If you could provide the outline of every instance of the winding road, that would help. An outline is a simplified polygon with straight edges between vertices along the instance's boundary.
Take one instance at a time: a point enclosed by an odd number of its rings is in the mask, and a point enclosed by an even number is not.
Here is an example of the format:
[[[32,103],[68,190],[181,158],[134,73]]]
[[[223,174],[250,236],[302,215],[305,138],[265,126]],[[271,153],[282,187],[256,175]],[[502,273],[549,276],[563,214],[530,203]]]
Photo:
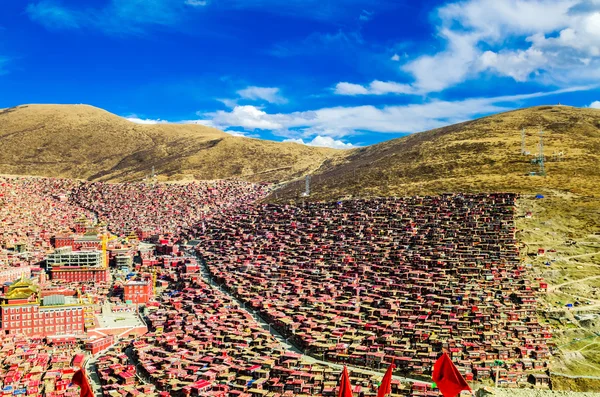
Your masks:
[[[237,302],[240,307],[251,315],[264,329],[269,331],[276,340],[286,349],[302,355],[302,359],[308,362],[328,366],[334,369],[342,371],[344,365],[332,363],[327,361],[321,360],[309,355],[304,354],[301,349],[289,342],[289,338],[286,338],[282,335],[254,310],[247,307],[246,304],[233,294],[222,288],[222,286],[215,282],[210,273],[205,262],[197,255],[198,262],[202,264],[201,269],[201,274],[205,282],[213,288],[217,289],[222,293],[230,297]],[[350,372],[357,371],[375,376],[383,376],[386,371],[380,371],[369,368],[346,365]],[[404,383],[427,382],[427,380],[410,378],[394,375],[393,378]]]

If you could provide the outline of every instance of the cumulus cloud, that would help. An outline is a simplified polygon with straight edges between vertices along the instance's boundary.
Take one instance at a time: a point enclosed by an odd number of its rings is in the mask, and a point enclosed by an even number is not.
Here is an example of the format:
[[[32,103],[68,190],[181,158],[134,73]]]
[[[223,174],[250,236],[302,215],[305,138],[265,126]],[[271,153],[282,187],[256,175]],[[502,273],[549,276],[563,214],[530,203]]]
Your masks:
[[[397,62],[400,61],[400,56],[398,54],[394,54],[390,59],[393,61]]]
[[[589,90],[597,86],[583,86],[547,92],[487,98],[473,98],[457,101],[449,101],[433,100],[426,103],[378,107],[368,105],[351,107],[333,107],[307,111],[287,113],[268,113],[254,106],[238,106],[229,112],[221,111],[204,114],[219,128],[237,127],[252,131],[257,129],[270,130],[274,133],[292,138],[295,131],[305,137],[316,135],[338,137],[353,135],[360,131],[369,131],[387,133],[418,132],[468,120],[480,115],[494,113],[512,109],[504,105],[519,101],[570,92]]]
[[[236,92],[240,97],[244,99],[255,100],[263,100],[275,104],[282,104],[287,103],[287,99],[280,95],[280,89],[275,87],[264,87],[250,86]]]
[[[369,94],[369,90],[361,85],[345,82],[341,82],[336,85],[334,92],[339,95],[348,95],[352,96],[357,95],[365,95]]]
[[[335,88],[334,93],[338,95],[354,96],[363,95],[375,95],[398,94],[412,94],[416,92],[410,85],[393,82],[387,82],[376,80],[366,86],[345,82],[338,83]]]
[[[590,108],[599,109],[600,109],[600,101],[595,101],[590,104]]]
[[[282,142],[292,142],[301,144],[309,146],[324,147],[339,149],[351,149],[357,147],[350,143],[346,143],[341,140],[336,140],[328,136],[322,136],[318,135],[311,140],[306,142],[300,138],[294,138],[286,139]]]
[[[284,125],[275,119],[277,118],[254,106],[248,105],[244,106],[236,106],[231,112],[219,111],[212,113],[208,113],[207,116],[211,117],[214,124],[218,126],[235,126],[244,128],[250,130],[258,129],[271,130],[276,130],[283,129]]]
[[[420,92],[436,92],[441,91],[448,87],[464,81],[468,75],[471,66],[476,58],[477,51],[474,46],[476,42],[476,35],[465,33],[456,33],[449,29],[442,29],[441,36],[447,40],[449,44],[447,49],[434,55],[426,55],[418,58],[404,65],[403,70],[413,75],[415,81],[412,85]]]
[[[596,0],[467,0],[444,5],[437,10],[438,22],[437,29],[439,38],[445,45],[443,49],[433,54],[424,54],[404,64],[402,70],[411,74],[414,80],[411,85],[416,91],[424,93],[441,91],[475,77],[484,72],[488,72],[520,82],[535,80],[542,83],[563,85],[584,83],[597,80],[600,76],[600,2]]]

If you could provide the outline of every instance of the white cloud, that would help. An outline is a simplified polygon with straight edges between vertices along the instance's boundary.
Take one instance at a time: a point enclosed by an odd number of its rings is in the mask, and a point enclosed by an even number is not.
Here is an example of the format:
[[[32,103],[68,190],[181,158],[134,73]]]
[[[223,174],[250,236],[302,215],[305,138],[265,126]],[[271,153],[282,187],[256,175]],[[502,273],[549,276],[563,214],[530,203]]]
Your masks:
[[[273,104],[282,104],[287,103],[287,99],[280,95],[280,89],[275,87],[264,87],[250,86],[237,92],[242,99],[257,100],[263,100]]]
[[[479,62],[482,69],[488,69],[496,71],[499,74],[512,77],[516,81],[522,82],[527,81],[530,75],[544,66],[548,61],[547,57],[540,49],[530,48],[526,50],[508,51],[502,51],[498,53],[491,51],[484,52],[480,57]]]
[[[445,46],[441,51],[420,56],[402,66],[403,70],[411,74],[414,79],[412,86],[418,93],[438,92],[476,77],[483,72],[489,72],[521,82],[533,80],[547,84],[569,85],[590,83],[600,78],[600,0],[466,0],[445,5],[436,10],[439,20],[437,28],[438,34]]]
[[[590,108],[599,109],[600,109],[600,101],[595,101],[590,104]]]
[[[230,130],[225,130],[224,132],[233,136],[240,137],[246,137],[246,133],[242,131]]]
[[[176,26],[185,15],[186,8],[184,4],[199,6],[202,1],[198,0],[177,1],[173,0],[110,0],[102,7],[97,8],[82,6],[76,7],[66,6],[59,0],[41,0],[27,4],[25,11],[30,19],[50,29],[97,29],[109,34],[141,34],[150,26]]]
[[[209,120],[200,119],[196,120],[183,120],[177,123],[184,124],[191,124],[202,125],[207,127],[211,127],[215,128],[215,126],[212,120]]]
[[[363,9],[360,14],[359,16],[359,20],[362,22],[367,22],[371,20],[373,15],[373,13]]]
[[[336,85],[334,92],[339,95],[348,95],[352,96],[357,95],[365,95],[369,94],[369,90],[361,85],[345,82],[341,82]]]
[[[415,93],[413,88],[410,85],[393,82],[387,82],[376,80],[369,84],[369,86],[364,86],[357,84],[342,82],[338,83],[335,88],[334,93],[338,95],[354,96],[363,95],[375,95],[398,94],[411,94]]]
[[[435,100],[419,104],[377,107],[373,106],[339,107],[325,108],[309,111],[286,113],[268,113],[253,106],[238,106],[230,112],[220,111],[206,114],[218,128],[240,127],[246,130],[265,129],[277,134],[292,138],[300,136],[309,137],[317,135],[335,137],[349,136],[359,131],[369,131],[387,133],[418,132],[468,120],[480,115],[494,113],[512,109],[503,105],[519,101],[570,92],[590,90],[597,86],[582,86],[548,92],[486,98],[473,98],[457,101],[445,101]]]
[[[209,4],[207,0],[186,0],[185,3],[187,5],[194,7],[203,7]]]
[[[234,108],[238,103],[238,99],[231,99],[225,98],[221,98],[216,100],[223,103],[226,106],[230,108]]]
[[[398,62],[396,61],[400,61],[400,56],[398,54],[394,54],[390,59],[393,61]]]
[[[189,120],[173,121],[158,119],[141,118],[134,114],[131,115],[123,117],[127,120],[134,123],[139,124],[153,125],[154,124],[189,124],[202,125],[208,127],[217,128],[212,120],[202,119]]]
[[[273,116],[253,106],[248,105],[244,106],[236,106],[231,112],[219,111],[212,113],[208,113],[207,116],[212,117],[212,121],[215,125],[222,126],[236,126],[251,130],[257,129],[276,130],[284,128],[283,124],[277,122]]]
[[[322,136],[318,135],[311,140],[306,142],[300,138],[294,138],[286,139],[282,142],[292,142],[301,144],[309,146],[324,147],[339,149],[351,149],[357,147],[350,143],[346,143],[341,140],[336,140],[328,136]]]
[[[477,57],[477,50],[475,46],[477,39],[475,35],[467,33],[457,33],[447,29],[443,29],[439,34],[448,41],[448,45],[447,49],[432,56],[426,55],[418,58],[404,65],[403,70],[412,74],[415,79],[413,86],[420,92],[438,92],[463,81],[467,78],[469,72]]]
[[[125,117],[125,119],[131,122],[138,124],[165,124],[170,122],[164,120],[158,119],[142,119],[138,117],[135,115],[130,115],[132,116]]]

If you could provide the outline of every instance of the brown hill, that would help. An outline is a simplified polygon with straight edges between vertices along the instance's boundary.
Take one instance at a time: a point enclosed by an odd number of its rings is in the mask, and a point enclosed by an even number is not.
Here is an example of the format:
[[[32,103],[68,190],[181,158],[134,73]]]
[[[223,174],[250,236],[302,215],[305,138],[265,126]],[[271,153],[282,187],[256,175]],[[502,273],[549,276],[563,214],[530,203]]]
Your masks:
[[[534,193],[553,189],[568,190],[583,196],[600,197],[600,110],[575,108],[563,106],[544,106],[513,111],[417,134],[352,151],[336,165],[325,164],[313,175],[311,199],[334,199],[352,196],[356,197],[425,194],[449,192],[474,192],[507,191]],[[530,163],[539,152],[539,130],[543,130],[546,177],[529,175],[538,171],[540,166]],[[278,198],[297,198],[304,188],[303,183],[299,181],[288,185],[277,193]],[[530,155],[521,155],[521,131],[524,127],[526,134],[526,149]],[[552,156],[561,151],[563,156]]]
[[[281,181],[300,176],[317,168],[328,158],[339,156],[342,152],[331,149],[310,147],[292,143],[282,143],[232,136],[216,129],[198,125],[170,124],[143,125],[134,123],[98,108],[85,105],[25,105],[0,110],[0,173],[7,174],[48,176],[110,181],[124,181],[139,180],[150,174],[154,165],[160,180],[240,178],[251,181]]]

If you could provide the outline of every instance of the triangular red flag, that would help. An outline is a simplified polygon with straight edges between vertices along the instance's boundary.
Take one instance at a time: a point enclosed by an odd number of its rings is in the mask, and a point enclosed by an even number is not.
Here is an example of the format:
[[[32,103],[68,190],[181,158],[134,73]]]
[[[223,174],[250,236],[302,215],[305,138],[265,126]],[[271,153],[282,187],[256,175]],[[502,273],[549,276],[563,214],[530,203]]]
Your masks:
[[[338,393],[338,397],[351,397],[353,396],[352,391],[352,387],[350,381],[348,372],[346,366],[344,366],[340,381],[339,391]]]
[[[85,375],[83,368],[76,371],[72,379],[72,383],[78,385],[81,389],[80,393],[80,397],[95,397],[93,392]]]
[[[391,389],[392,373],[395,366],[394,364],[391,364],[386,372],[378,389],[377,397],[384,397],[389,394],[391,394]]]
[[[453,363],[447,353],[444,352],[434,365],[432,377],[438,388],[444,397],[455,397],[463,390],[471,390],[471,389],[463,377]]]

